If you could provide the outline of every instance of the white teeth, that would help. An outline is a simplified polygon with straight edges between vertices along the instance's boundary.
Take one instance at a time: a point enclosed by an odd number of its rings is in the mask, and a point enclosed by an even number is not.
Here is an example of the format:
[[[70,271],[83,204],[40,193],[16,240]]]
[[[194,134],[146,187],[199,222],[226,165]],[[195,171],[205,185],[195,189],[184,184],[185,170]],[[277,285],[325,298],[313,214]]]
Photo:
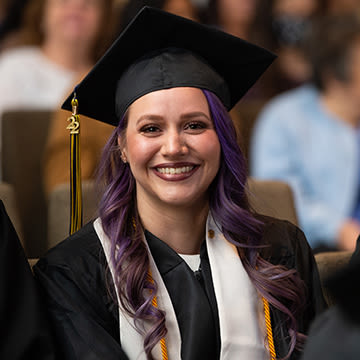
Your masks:
[[[185,167],[169,168],[157,168],[157,171],[163,174],[178,174],[190,172],[194,167],[195,166],[183,166]]]

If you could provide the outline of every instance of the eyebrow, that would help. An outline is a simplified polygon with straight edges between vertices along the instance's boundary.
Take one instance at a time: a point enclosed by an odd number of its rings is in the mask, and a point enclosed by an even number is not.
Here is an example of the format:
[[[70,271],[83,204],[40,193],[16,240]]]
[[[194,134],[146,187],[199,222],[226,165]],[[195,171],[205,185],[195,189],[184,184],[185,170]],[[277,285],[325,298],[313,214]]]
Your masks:
[[[197,117],[205,117],[207,120],[212,121],[211,118],[210,119],[208,115],[203,112],[191,112],[189,113],[188,113],[181,115],[181,119],[189,119]]]
[[[164,119],[164,117],[160,115],[150,114],[145,114],[141,116],[140,116],[137,121],[136,124],[137,125],[143,121],[145,120],[156,121],[163,121]],[[203,112],[189,112],[191,113],[186,113],[181,115],[180,118],[183,120],[190,119],[198,117],[205,117],[207,120],[212,121],[211,118],[210,119],[208,115]]]
[[[136,124],[137,125],[143,121],[148,120],[157,121],[161,121],[163,120],[163,116],[150,114],[144,114],[137,119]]]

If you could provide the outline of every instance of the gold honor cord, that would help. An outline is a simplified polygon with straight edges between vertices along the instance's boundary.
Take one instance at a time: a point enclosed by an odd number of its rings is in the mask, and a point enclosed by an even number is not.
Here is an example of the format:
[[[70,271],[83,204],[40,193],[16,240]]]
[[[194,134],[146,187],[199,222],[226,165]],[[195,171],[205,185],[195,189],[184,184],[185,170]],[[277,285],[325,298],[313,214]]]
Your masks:
[[[270,360],[274,360],[276,359],[276,355],[273,337],[271,322],[271,319],[269,305],[268,300],[263,297],[262,297],[264,308],[265,320],[267,333],[267,337],[270,355]]]
[[[79,230],[82,226],[82,201],[81,178],[80,155],[80,118],[77,111],[78,107],[78,101],[76,98],[76,93],[74,93],[74,97],[71,102],[72,106],[72,116],[68,118],[69,124],[67,128],[70,132],[70,227],[69,231],[70,235]]]
[[[168,360],[168,354],[166,344],[164,336],[160,341],[161,350],[162,358],[164,360]],[[158,308],[157,299],[156,294],[152,299],[152,305],[156,308]],[[149,268],[148,273],[148,277],[151,283],[154,284],[154,281],[152,277],[151,271]]]

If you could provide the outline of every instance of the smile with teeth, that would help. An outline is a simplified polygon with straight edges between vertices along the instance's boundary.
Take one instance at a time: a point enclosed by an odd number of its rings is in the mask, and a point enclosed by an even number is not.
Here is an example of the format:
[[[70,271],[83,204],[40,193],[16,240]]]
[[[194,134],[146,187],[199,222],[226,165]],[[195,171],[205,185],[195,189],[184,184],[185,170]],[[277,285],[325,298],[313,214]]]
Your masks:
[[[182,174],[187,173],[193,170],[195,166],[185,166],[181,167],[174,167],[156,168],[156,169],[159,173],[166,174]]]

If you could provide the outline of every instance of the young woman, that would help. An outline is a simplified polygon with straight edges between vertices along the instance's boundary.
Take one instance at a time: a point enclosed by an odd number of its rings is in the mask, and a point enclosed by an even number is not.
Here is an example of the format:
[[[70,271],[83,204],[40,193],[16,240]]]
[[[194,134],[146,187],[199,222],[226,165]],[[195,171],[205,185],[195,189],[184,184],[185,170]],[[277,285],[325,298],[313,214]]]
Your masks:
[[[250,209],[245,191],[246,175],[244,159],[237,144],[235,131],[228,112],[273,60],[273,54],[218,30],[158,10],[144,8],[101,60],[76,89],[76,96],[83,114],[117,126],[104,149],[100,173],[101,184],[104,188],[98,218],[53,249],[35,266],[35,274],[43,290],[54,329],[60,358],[72,359],[264,359],[288,356],[293,359],[298,356],[310,321],[324,305],[315,263],[308,245],[301,231],[289,223],[255,214]],[[65,109],[72,106],[70,96],[64,104]]]

